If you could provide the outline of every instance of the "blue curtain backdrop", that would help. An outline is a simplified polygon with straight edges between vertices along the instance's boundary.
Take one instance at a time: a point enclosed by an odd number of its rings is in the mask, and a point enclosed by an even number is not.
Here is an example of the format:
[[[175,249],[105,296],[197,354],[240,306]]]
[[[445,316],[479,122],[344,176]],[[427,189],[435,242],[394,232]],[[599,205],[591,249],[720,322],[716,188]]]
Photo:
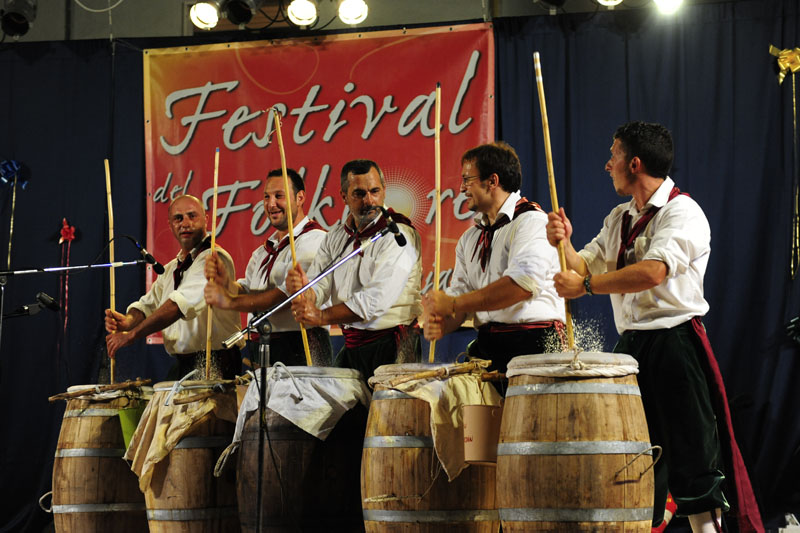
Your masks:
[[[660,18],[649,9],[564,16],[495,20],[497,65],[497,137],[511,143],[521,155],[525,179],[522,193],[546,207],[550,205],[532,53],[541,53],[559,201],[574,222],[576,248],[593,238],[610,209],[619,202],[603,169],[616,125],[629,120],[659,121],[673,131],[677,155],[672,177],[704,207],[712,228],[712,254],[704,289],[712,308],[705,321],[727,384],[737,432],[766,519],[800,509],[800,425],[795,414],[800,406],[798,345],[785,335],[786,322],[800,314],[800,282],[789,279],[793,166],[791,77],[779,87],[774,73],[775,59],[766,52],[770,43],[782,49],[800,46],[800,17],[796,0],[769,0],[688,6],[674,18]],[[110,158],[116,235],[129,234],[143,242],[146,228],[141,49],[201,42],[197,39],[154,40],[0,44],[0,158],[24,162],[30,181],[24,190],[17,189],[11,269],[60,265],[63,249],[58,240],[62,217],[77,228],[78,237],[71,245],[70,264],[94,262],[106,244],[107,222],[103,159]],[[68,325],[64,333],[64,311],[4,320],[0,348],[0,404],[4,406],[0,443],[0,532],[39,532],[51,519],[36,502],[51,487],[52,460],[65,403],[48,403],[46,398],[76,384],[97,383],[104,366],[102,312],[109,300],[107,271],[93,271],[69,275]],[[5,314],[31,302],[40,290],[57,298],[64,292],[63,279],[51,273],[9,277],[4,292]],[[140,377],[162,378],[170,362],[162,348],[139,344],[117,360],[117,379]],[[598,296],[573,303],[577,324],[594,324],[608,351],[617,337],[607,297]],[[122,308],[145,290],[141,266],[117,270],[117,305]],[[0,186],[0,269],[5,269],[12,208],[11,187]],[[116,247],[117,260],[138,257],[131,243],[120,240]],[[239,34],[212,37],[231,41],[245,38]]]

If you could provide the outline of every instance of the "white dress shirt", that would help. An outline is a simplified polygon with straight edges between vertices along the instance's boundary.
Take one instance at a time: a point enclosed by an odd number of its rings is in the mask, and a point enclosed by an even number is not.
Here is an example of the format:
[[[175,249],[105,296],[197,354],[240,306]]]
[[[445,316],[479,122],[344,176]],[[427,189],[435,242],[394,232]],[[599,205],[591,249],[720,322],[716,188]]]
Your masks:
[[[617,330],[621,333],[626,330],[646,330],[670,328],[706,313],[710,308],[703,295],[703,280],[710,253],[710,226],[700,206],[687,195],[680,195],[668,201],[674,182],[668,176],[642,209],[638,211],[634,200],[616,206],[605,219],[602,230],[580,253],[592,275],[616,270],[618,252],[621,244],[621,228],[623,215],[626,211],[632,215],[631,227],[652,205],[661,208],[634,242],[632,261],[654,260],[663,262],[667,268],[667,276],[661,284],[648,290],[626,294],[610,294]]]
[[[291,249],[288,245],[278,253],[267,281],[264,275],[266,270],[261,268],[263,261],[269,255],[263,244],[253,251],[246,269],[245,278],[237,280],[246,294],[252,291],[263,291],[277,288],[286,293],[285,279],[287,274],[292,267],[292,258]],[[327,232],[321,229],[314,229],[299,235],[309,220],[307,216],[294,226],[295,246],[297,261],[304,270],[308,269],[314,258]],[[293,318],[290,304],[286,304],[281,310],[269,317],[273,332],[296,331],[300,330],[299,324]],[[276,250],[280,245],[274,232],[269,239]],[[287,233],[281,241],[288,241],[289,237]],[[253,314],[249,312],[248,321],[252,318]]]
[[[557,250],[548,243],[546,233],[547,216],[544,212],[534,211],[525,212],[514,218],[514,212],[517,201],[521,198],[519,192],[511,193],[499,210],[498,217],[505,215],[511,222],[495,230],[491,245],[491,255],[484,271],[481,267],[479,256],[480,251],[475,251],[481,232],[480,227],[474,226],[466,230],[457,243],[456,252],[456,262],[450,286],[444,291],[449,295],[456,296],[480,289],[501,278],[507,276],[523,289],[531,293],[529,298],[512,306],[494,311],[479,311],[474,314],[474,323],[476,327],[489,323],[517,324],[556,320],[565,321],[565,301],[556,294],[553,278],[560,269]],[[488,223],[484,214],[478,213],[473,219],[479,223]]]
[[[391,234],[382,237],[366,248],[364,252],[356,255],[314,286],[318,306],[322,307],[330,297],[330,306],[342,303],[364,320],[342,326],[368,330],[380,330],[402,325],[410,325],[422,312],[420,291],[421,273],[421,240],[417,231],[404,224],[398,224],[399,229],[406,239],[406,246],[399,246]],[[332,263],[353,250],[353,243],[346,244],[350,237],[343,224],[339,224],[326,235],[307,274],[310,281]],[[375,224],[382,214],[370,223]],[[369,240],[361,239],[362,246]]]
[[[183,316],[162,330],[164,348],[170,354],[187,354],[206,350],[208,308],[204,299],[204,290],[206,283],[204,272],[205,261],[212,251],[206,249],[195,256],[191,265],[183,274],[180,285],[175,290],[173,274],[178,267],[177,256],[165,266],[165,272],[158,276],[147,293],[128,307],[127,312],[133,309],[139,310],[147,317],[170,299],[175,303]],[[239,330],[241,326],[239,311],[213,309],[211,344],[213,350],[221,349],[223,341]],[[231,279],[236,275],[232,258],[225,250],[217,246],[216,251]]]

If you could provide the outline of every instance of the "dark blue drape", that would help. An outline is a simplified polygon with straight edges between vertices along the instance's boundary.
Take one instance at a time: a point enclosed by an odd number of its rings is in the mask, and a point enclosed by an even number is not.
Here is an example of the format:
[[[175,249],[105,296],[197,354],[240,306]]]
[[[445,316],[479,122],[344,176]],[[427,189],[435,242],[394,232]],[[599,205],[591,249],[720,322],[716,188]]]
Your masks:
[[[800,47],[800,17],[795,0],[767,0],[688,6],[675,18],[660,18],[649,9],[495,21],[497,60],[497,135],[519,150],[526,179],[522,193],[546,207],[550,206],[532,52],[541,52],[559,200],[575,224],[574,244],[579,247],[594,236],[608,211],[619,202],[603,169],[616,125],[634,119],[662,122],[672,130],[677,147],[673,178],[704,207],[712,228],[712,255],[706,279],[706,296],[712,306],[705,322],[727,383],[739,439],[767,519],[783,511],[800,509],[800,428],[795,414],[800,406],[798,346],[785,336],[784,325],[799,313],[800,288],[788,275],[791,231],[792,161],[791,77],[780,87],[774,73],[775,58],[766,54],[770,42],[779,48]],[[0,44],[0,158],[22,161],[31,172],[28,188],[17,191],[11,269],[56,266],[62,261],[58,233],[64,216],[80,235],[71,248],[70,264],[92,263],[105,246],[107,221],[103,159],[110,158],[116,235],[129,234],[143,242],[146,227],[141,52],[127,43],[93,42]],[[38,508],[37,498],[50,489],[53,455],[64,405],[45,400],[75,384],[96,383],[104,361],[101,313],[108,303],[108,272],[94,271],[69,276],[69,324],[63,334],[63,314],[45,310],[36,316],[4,320],[0,350],[0,405],[4,405],[0,443],[0,531],[38,532],[50,518]],[[162,349],[141,344],[117,359],[117,378],[162,377],[169,362]],[[39,274],[9,278],[5,291],[5,313],[32,302],[40,290],[58,298],[61,289],[59,276]],[[616,338],[607,297],[599,296],[576,301],[573,306],[578,324],[595,323],[609,350]],[[117,305],[122,308],[144,291],[141,266],[117,270]],[[6,267],[12,190],[4,185],[0,189],[0,270]],[[178,45],[186,40],[136,40],[136,48]],[[137,253],[127,241],[116,245],[116,259],[134,259]]]

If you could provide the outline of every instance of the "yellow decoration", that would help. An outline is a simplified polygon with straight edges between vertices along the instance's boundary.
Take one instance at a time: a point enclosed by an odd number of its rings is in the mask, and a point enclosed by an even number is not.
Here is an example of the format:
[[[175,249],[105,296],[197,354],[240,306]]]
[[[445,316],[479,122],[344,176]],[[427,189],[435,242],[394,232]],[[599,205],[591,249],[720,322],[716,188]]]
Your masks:
[[[769,48],[769,53],[779,59],[777,60],[779,69],[778,78],[779,83],[782,83],[785,76],[790,70],[793,74],[794,73],[800,70],[800,48],[780,50],[772,45]]]

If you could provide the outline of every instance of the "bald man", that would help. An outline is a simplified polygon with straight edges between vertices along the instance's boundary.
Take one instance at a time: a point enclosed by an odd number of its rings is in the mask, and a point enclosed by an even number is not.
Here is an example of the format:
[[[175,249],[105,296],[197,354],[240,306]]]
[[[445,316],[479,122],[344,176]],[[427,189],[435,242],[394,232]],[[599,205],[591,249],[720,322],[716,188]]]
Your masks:
[[[208,219],[201,201],[194,196],[184,195],[174,199],[169,207],[169,223],[173,234],[181,248],[176,257],[166,265],[164,274],[160,275],[142,298],[128,307],[125,315],[110,309],[105,310],[105,326],[109,334],[106,338],[109,358],[113,358],[119,349],[131,345],[136,341],[158,331],[162,331],[165,350],[177,360],[166,379],[179,379],[191,370],[204,367],[207,332],[208,308],[202,295],[206,282],[204,274],[205,261],[210,255],[210,237],[206,231]],[[215,309],[213,313],[211,344],[216,378],[230,379],[241,372],[241,359],[238,348],[222,349],[222,341],[239,330],[241,324],[239,312]],[[234,264],[229,254],[217,245],[216,250],[220,262],[229,273],[228,279],[234,279]]]

